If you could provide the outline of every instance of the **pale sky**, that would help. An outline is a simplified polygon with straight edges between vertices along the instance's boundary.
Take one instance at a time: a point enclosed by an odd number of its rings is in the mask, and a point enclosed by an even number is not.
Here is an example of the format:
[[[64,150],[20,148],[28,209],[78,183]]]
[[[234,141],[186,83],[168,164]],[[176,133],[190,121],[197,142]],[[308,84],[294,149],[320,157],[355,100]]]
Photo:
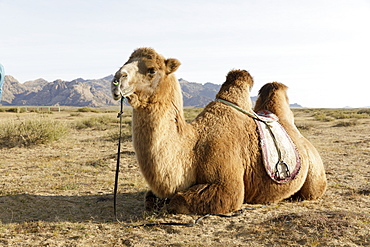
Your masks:
[[[281,0],[277,1],[261,0],[221,0],[188,0],[184,1],[168,0],[163,1],[135,0],[0,0],[0,62],[5,68],[6,74],[11,75],[21,82],[43,78],[48,81],[60,79],[69,81],[81,77],[85,79],[99,79],[114,73],[128,58],[134,49],[141,47],[151,47],[164,56],[178,58],[182,64],[176,74],[177,78],[182,78],[191,82],[220,84],[224,82],[226,74],[232,69],[247,69],[254,78],[255,84],[251,96],[257,95],[259,88],[268,82],[277,81],[285,84],[290,88],[288,92],[291,103],[298,103],[306,107],[359,107],[370,106],[370,0]]]

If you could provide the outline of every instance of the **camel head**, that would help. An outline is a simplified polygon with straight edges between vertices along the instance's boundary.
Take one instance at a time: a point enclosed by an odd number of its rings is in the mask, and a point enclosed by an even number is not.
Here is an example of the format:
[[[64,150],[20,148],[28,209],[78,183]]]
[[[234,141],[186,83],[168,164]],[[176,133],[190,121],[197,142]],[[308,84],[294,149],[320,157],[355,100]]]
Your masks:
[[[175,72],[180,65],[180,62],[176,59],[171,58],[167,59],[157,53],[154,49],[148,48],[139,48],[133,52],[127,62],[117,71],[111,84],[112,95],[115,100],[119,100],[122,96],[128,98],[130,104],[134,107],[141,104],[155,101],[160,91],[166,91],[170,85],[163,85],[169,82],[168,78],[170,78],[173,72]]]

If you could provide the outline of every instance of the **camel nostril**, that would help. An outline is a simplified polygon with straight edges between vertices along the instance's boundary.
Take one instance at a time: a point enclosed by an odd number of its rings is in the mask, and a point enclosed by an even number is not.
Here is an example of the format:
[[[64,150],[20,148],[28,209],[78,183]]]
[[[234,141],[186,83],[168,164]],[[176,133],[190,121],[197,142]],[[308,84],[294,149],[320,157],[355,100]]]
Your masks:
[[[123,79],[127,78],[128,76],[128,71],[126,69],[122,69],[120,72],[120,78]]]
[[[127,78],[128,77],[128,73],[126,71],[122,71],[121,74],[122,79],[123,78]]]

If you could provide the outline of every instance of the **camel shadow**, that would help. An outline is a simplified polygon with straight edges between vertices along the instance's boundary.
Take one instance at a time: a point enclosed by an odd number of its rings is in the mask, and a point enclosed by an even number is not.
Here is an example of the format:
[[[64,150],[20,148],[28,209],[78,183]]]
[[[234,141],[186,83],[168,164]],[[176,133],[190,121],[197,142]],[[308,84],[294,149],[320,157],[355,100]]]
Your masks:
[[[19,195],[0,196],[0,223],[4,224],[17,223],[32,221],[61,222],[85,222],[89,221],[105,223],[115,221],[114,215],[113,194],[74,196],[48,196],[24,194],[17,194]],[[117,215],[120,221],[127,222],[142,220],[144,216],[144,192],[136,192],[134,193],[120,193],[117,197]]]

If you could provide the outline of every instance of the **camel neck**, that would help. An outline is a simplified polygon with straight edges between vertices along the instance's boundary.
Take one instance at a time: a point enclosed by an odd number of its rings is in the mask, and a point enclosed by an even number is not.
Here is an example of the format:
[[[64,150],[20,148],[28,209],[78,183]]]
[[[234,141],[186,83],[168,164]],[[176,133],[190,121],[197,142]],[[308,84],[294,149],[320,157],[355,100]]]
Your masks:
[[[186,124],[184,117],[182,108],[173,103],[169,104],[157,103],[146,108],[138,109],[133,109],[133,123],[134,131],[145,132],[149,135],[154,131],[167,131],[166,133],[176,134],[176,132],[180,134]],[[137,126],[141,127],[138,129],[134,128]]]
[[[145,126],[150,126],[151,129],[158,129],[159,126],[162,129],[167,129],[168,132],[173,129],[177,129],[180,131],[185,124],[183,109],[183,104],[181,90],[179,85],[175,84],[171,86],[163,85],[158,90],[157,94],[161,95],[153,97],[146,103],[142,107],[134,108],[133,113],[133,117],[135,117],[135,120],[145,120]],[[138,124],[141,125],[143,124],[139,122],[140,123],[134,123],[134,125]]]
[[[171,107],[159,107],[154,109],[138,110],[133,110],[133,142],[139,164],[142,172],[154,193],[161,197],[168,197],[177,191],[186,188],[189,184],[193,182],[193,172],[185,173],[185,167],[191,167],[191,148],[188,149],[184,147],[191,147],[194,135],[192,127],[186,123],[182,114],[182,109],[173,106]],[[189,176],[189,178],[184,180],[183,178]]]

